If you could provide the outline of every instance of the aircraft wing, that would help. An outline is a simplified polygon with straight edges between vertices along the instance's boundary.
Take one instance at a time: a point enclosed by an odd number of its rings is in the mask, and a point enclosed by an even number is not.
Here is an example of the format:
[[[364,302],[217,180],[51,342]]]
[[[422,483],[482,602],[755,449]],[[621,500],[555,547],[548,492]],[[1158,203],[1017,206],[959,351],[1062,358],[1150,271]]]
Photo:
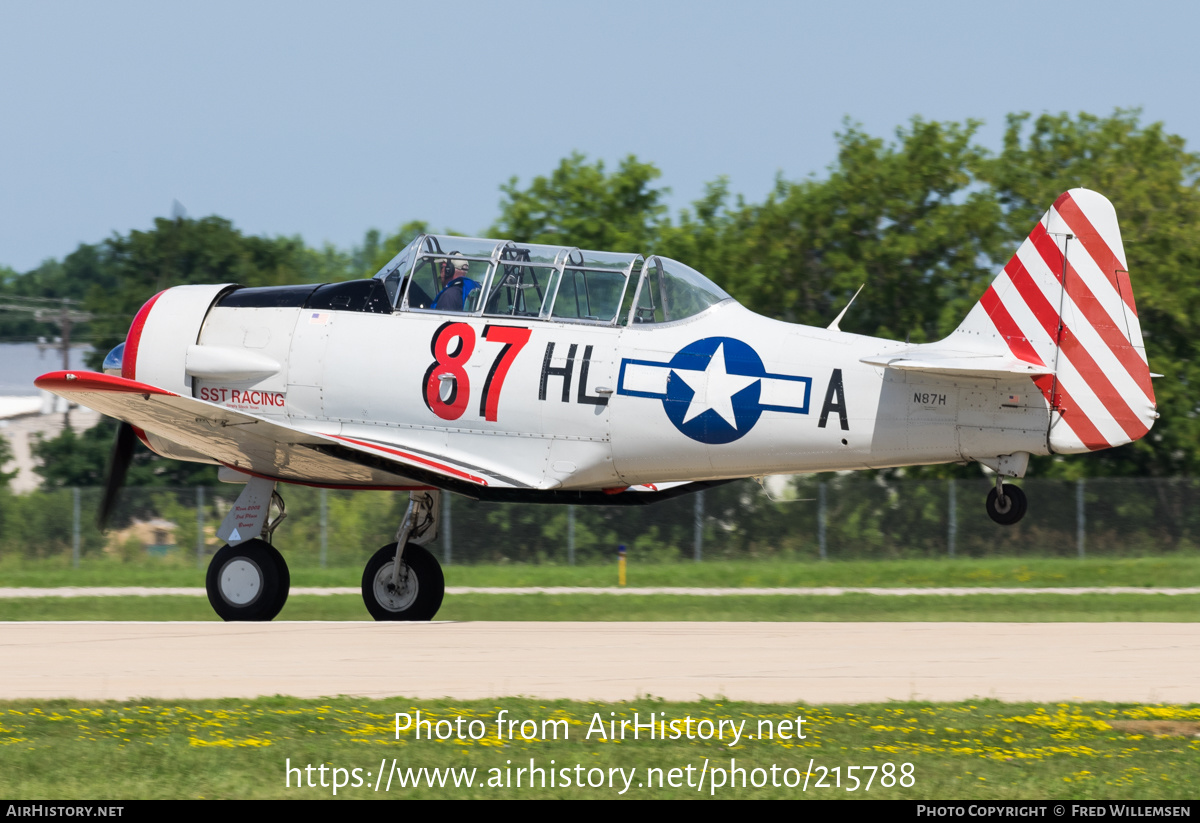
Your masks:
[[[400,444],[312,432],[143,383],[102,373],[58,371],[37,378],[35,385],[107,415],[128,422],[142,432],[152,434],[206,456],[220,464],[247,473],[295,483],[402,489],[438,487],[474,497],[487,496],[488,491],[533,489],[534,485],[504,473],[452,460]]]

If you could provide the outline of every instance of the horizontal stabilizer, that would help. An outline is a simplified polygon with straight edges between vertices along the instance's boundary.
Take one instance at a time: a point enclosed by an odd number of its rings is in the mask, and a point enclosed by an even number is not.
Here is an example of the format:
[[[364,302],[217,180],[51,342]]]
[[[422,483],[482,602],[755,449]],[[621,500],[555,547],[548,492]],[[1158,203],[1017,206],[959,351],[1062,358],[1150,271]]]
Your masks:
[[[861,358],[862,363],[901,370],[956,377],[1003,378],[1018,376],[1036,377],[1053,373],[1046,365],[1036,365],[1006,354],[974,353],[941,349],[936,343],[929,347],[921,346],[890,354]]]

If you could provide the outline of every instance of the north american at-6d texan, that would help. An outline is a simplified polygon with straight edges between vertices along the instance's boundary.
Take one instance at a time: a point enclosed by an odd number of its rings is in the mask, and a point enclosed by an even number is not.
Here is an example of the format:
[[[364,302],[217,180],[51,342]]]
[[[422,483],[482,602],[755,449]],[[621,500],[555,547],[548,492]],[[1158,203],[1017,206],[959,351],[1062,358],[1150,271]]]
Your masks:
[[[283,512],[279,483],[413,492],[394,542],[378,550],[365,567],[362,589],[367,609],[377,620],[429,620],[437,613],[445,590],[442,570],[424,545],[435,538],[443,490],[483,500],[612,505],[649,503],[739,477],[978,460],[997,473],[985,507],[996,523],[1014,524],[1027,510],[1023,492],[1002,479],[1023,476],[1030,455],[1080,453],[1126,444],[1145,435],[1158,415],[1118,223],[1111,203],[1095,192],[1076,188],[1058,198],[957,329],[941,342],[914,345],[818,328],[788,324],[751,313],[693,268],[664,257],[436,235],[419,236],[371,279],[319,285],[243,288],[233,284],[177,286],[156,294],[137,312],[124,343],[107,356],[104,373],[58,371],[40,377],[36,385],[121,420],[102,517],[106,517],[136,438],[164,457],[219,464],[221,479],[246,485],[216,534],[228,543],[213,556],[207,577],[208,597],[225,620],[270,620],[288,597],[289,570],[271,540]]]

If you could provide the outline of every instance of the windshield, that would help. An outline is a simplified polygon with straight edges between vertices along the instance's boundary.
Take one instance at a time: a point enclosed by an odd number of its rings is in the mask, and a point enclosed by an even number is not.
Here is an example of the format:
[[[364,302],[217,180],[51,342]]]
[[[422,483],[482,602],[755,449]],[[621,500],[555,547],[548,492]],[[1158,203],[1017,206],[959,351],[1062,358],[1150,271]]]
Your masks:
[[[633,314],[632,323],[656,323],[676,321],[693,316],[724,300],[731,299],[729,295],[697,271],[677,261],[663,257],[656,256],[650,258],[643,267],[636,308]]]

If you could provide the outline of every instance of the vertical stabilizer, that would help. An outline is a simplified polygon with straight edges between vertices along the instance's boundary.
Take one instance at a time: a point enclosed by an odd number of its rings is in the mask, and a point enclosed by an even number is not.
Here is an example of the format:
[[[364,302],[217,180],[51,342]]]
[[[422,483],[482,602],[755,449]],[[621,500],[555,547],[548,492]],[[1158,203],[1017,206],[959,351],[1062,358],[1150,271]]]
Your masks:
[[[1017,359],[1051,369],[1053,373],[1032,379],[1052,410],[1049,434],[1050,451],[1058,453],[1090,451],[1121,445],[1144,437],[1156,417],[1155,399],[1115,209],[1105,197],[1087,189],[1073,189],[1056,200],[948,342],[1000,340]]]

